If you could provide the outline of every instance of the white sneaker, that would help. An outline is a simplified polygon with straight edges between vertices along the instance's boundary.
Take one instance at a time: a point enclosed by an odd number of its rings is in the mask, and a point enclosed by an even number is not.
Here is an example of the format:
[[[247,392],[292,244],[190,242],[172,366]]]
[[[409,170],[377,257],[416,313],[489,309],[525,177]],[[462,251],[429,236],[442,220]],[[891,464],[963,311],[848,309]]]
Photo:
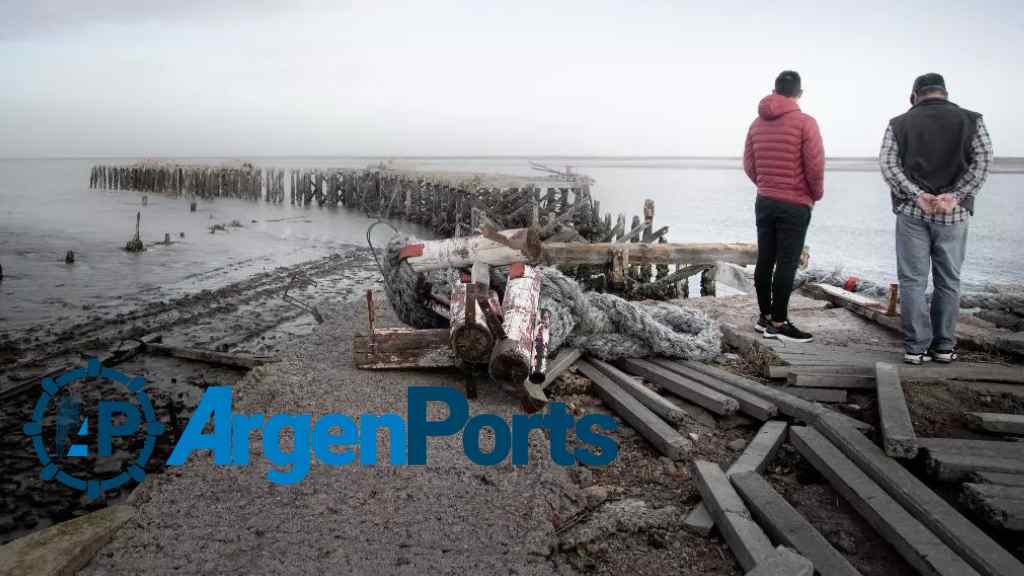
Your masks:
[[[932,350],[928,353],[936,362],[949,364],[953,362],[959,358],[956,349],[947,351],[939,350]]]
[[[905,353],[903,359],[904,363],[914,365],[920,365],[932,361],[932,357],[926,354],[919,354]]]

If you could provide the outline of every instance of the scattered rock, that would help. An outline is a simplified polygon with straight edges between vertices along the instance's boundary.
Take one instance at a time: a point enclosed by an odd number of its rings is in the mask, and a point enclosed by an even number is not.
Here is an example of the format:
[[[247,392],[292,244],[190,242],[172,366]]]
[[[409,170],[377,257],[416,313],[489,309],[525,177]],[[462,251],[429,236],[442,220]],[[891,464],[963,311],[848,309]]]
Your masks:
[[[833,530],[825,535],[827,540],[840,551],[847,555],[856,555],[857,551],[857,543],[855,537],[845,530]]]
[[[600,485],[594,485],[582,490],[587,499],[588,506],[594,506],[608,499],[609,494],[609,490],[607,487]]]
[[[589,469],[582,466],[574,468],[576,477],[577,484],[585,488],[592,485],[594,480],[593,477],[593,472]]]
[[[748,445],[748,441],[742,438],[738,438],[728,443],[727,446],[730,450],[734,451],[739,452],[745,449]]]

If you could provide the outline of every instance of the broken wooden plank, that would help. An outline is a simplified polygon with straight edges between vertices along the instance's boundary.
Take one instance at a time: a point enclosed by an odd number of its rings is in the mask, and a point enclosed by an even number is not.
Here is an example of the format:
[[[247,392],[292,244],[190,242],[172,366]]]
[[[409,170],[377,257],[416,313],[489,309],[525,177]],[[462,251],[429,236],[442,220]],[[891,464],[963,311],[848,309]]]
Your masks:
[[[903,558],[921,574],[951,576],[973,575],[978,573],[925,526],[908,512],[853,462],[815,429],[804,427],[791,427],[790,432],[790,441],[800,452],[886,541],[890,543]]]
[[[772,401],[782,413],[789,417],[812,423],[821,415],[826,413],[835,415],[857,429],[866,430],[874,429],[871,425],[833,411],[821,404],[807,401],[787,393],[778,388],[758,383],[743,377],[704,363],[689,361],[682,361],[684,365],[719,379],[751,393]]]
[[[879,362],[876,366],[876,378],[879,416],[884,448],[887,455],[896,458],[913,459],[919,450],[916,437],[897,368],[891,364]]]
[[[757,434],[737,460],[727,469],[726,475],[730,477],[735,474],[749,472],[760,472],[782,444],[788,424],[784,421],[774,420],[764,423]],[[694,507],[684,520],[684,526],[691,531],[706,536],[710,533],[715,524],[703,502]]]
[[[850,390],[874,390],[876,386],[875,375],[847,374],[823,374],[812,372],[790,371],[787,376],[787,385],[798,387],[825,388],[832,388]]]
[[[963,503],[988,524],[1001,529],[1018,532],[1024,530],[1024,487],[984,484],[964,483]]]
[[[915,476],[896,460],[886,456],[883,451],[863,434],[833,414],[826,414],[818,418],[815,428],[828,439],[921,523],[925,524],[934,534],[977,570],[987,576],[1009,576],[1024,574],[1024,565]]]
[[[755,569],[747,573],[746,576],[811,576],[815,571],[816,566],[808,559],[783,546],[779,546],[773,553],[759,563]]]
[[[562,373],[569,368],[582,356],[582,352],[576,348],[564,348],[559,351],[554,360],[549,363],[545,379],[541,385],[542,389],[547,389],[558,377]]]
[[[791,547],[812,562],[816,571],[822,576],[859,576],[860,572],[853,567],[826,539],[757,472],[749,471],[729,476],[730,480],[747,505],[756,521],[764,528],[773,541]]]
[[[615,383],[602,372],[587,361],[579,361],[577,365],[581,373],[591,380],[595,389],[606,404],[642,435],[662,454],[674,460],[684,459],[692,448],[692,442],[686,438]]]
[[[205,350],[151,343],[143,344],[145,352],[161,355],[242,369],[250,369],[265,364],[274,362],[274,358],[263,356],[252,356],[237,354],[230,354]]]
[[[718,415],[734,414],[739,407],[737,400],[699,383],[688,380],[669,370],[645,360],[637,359],[628,359],[621,361],[621,366],[629,373],[641,376],[658,387],[705,408]]]
[[[1024,415],[999,413],[981,412],[969,412],[965,414],[968,421],[974,428],[990,432],[1001,434],[1007,434],[1024,435]]]
[[[814,367],[778,366],[774,365],[767,368],[767,377],[774,379],[788,379],[791,374],[805,374],[815,376],[827,376],[831,375],[842,376],[865,376],[874,378],[874,371],[873,366],[869,368],[864,366],[833,365]]]
[[[775,417],[778,413],[778,408],[771,402],[728,383],[673,361],[662,359],[652,360],[657,365],[672,371],[688,379],[715,390],[735,399],[739,405],[739,410],[759,420],[764,421]]]
[[[772,554],[773,548],[768,538],[752,517],[726,475],[716,463],[698,460],[691,463],[691,469],[704,502],[715,521],[715,524],[733,552],[744,571],[750,571]]]
[[[449,345],[449,329],[429,329],[421,330],[406,328],[383,328],[374,330],[370,336],[356,335],[353,339],[353,358],[355,367],[363,369],[396,369],[452,367],[456,365],[456,358]]]
[[[1014,474],[987,472],[977,472],[971,476],[971,481],[975,483],[981,483],[1024,487],[1024,474]]]
[[[797,387],[788,387],[785,393],[810,401],[825,403],[845,403],[847,400],[847,392],[845,389],[825,388]]]
[[[605,362],[595,358],[588,358],[588,361],[653,412],[670,423],[676,424],[690,418],[689,414],[654,391],[643,385],[638,379],[623,372],[617,368]]]

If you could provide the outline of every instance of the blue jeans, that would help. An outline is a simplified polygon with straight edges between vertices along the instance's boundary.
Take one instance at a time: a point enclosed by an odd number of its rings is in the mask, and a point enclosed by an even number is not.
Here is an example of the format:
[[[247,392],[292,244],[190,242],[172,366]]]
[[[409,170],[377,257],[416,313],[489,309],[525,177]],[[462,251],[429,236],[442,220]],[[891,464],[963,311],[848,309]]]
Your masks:
[[[935,223],[904,215],[898,215],[896,227],[896,246],[902,323],[905,352],[915,354],[923,354],[931,348],[938,350],[952,350],[956,343],[955,333],[959,316],[961,266],[964,260],[969,221],[950,225]],[[930,269],[932,274],[934,287],[930,308],[926,295]]]

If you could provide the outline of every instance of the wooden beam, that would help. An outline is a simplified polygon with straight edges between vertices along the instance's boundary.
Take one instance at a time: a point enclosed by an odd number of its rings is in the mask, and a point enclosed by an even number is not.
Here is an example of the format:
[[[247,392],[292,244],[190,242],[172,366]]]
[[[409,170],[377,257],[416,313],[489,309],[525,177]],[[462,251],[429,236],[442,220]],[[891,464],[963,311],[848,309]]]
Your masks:
[[[1016,532],[1024,532],[1024,487],[967,483],[963,485],[964,494],[963,503],[988,524],[999,529]]]
[[[617,368],[605,362],[595,358],[588,358],[588,362],[592,364],[618,385],[633,396],[650,410],[671,424],[676,424],[691,418],[688,413],[652,390],[643,385],[638,379],[623,372]]]
[[[562,373],[573,365],[582,355],[582,351],[576,348],[563,348],[558,353],[553,361],[549,364],[545,379],[541,386],[542,389],[547,389]]]
[[[456,358],[449,345],[449,332],[447,328],[437,329],[383,328],[374,330],[370,336],[356,335],[353,339],[353,358],[355,367],[365,369],[451,368],[456,365]]]
[[[876,374],[878,407],[884,450],[888,456],[896,458],[913,459],[919,450],[917,440],[897,369],[894,365],[880,362],[876,364]]]
[[[595,389],[604,402],[625,421],[647,439],[657,451],[673,460],[681,460],[686,458],[692,449],[692,442],[686,438],[615,383],[602,372],[586,361],[580,361],[577,365],[581,373],[591,380]]]
[[[1011,576],[1024,574],[1024,565],[904,467],[900,462],[889,457],[863,434],[832,414],[827,414],[818,419],[815,428],[826,437],[916,519],[922,523],[944,543],[985,576]]]
[[[1024,435],[1024,415],[981,412],[968,412],[965,415],[974,428],[990,432],[1001,434],[1009,434]]]
[[[845,389],[825,388],[799,387],[791,387],[786,389],[786,393],[805,400],[823,403],[845,403],[847,400],[847,392]]]
[[[687,379],[669,370],[651,362],[639,359],[627,359],[620,362],[621,366],[628,372],[642,377],[655,385],[691,402],[697,404],[718,415],[727,415],[735,413],[739,407],[737,400],[696,382]]]
[[[860,576],[860,572],[839,552],[792,506],[757,472],[750,471],[731,475],[730,480],[751,511],[754,518],[766,531],[773,541],[792,548],[813,563],[814,569],[822,576]]]
[[[726,476],[748,472],[761,472],[774,455],[783,442],[786,436],[787,422],[774,420],[765,423],[741,455],[726,471]],[[715,523],[702,501],[690,511],[684,520],[684,526],[691,531],[706,536],[710,533]]]
[[[783,546],[779,546],[766,558],[759,563],[752,571],[748,572],[745,576],[813,576],[816,567],[810,560]]]
[[[739,564],[746,571],[750,571],[772,554],[773,548],[768,538],[759,526],[751,518],[750,513],[725,474],[717,464],[698,460],[691,463],[691,470],[703,500],[715,521],[716,525],[736,557]]]
[[[851,390],[876,390],[875,376],[871,375],[847,374],[824,374],[809,372],[800,372],[794,371],[787,374],[787,385],[796,387],[833,388]]]
[[[251,369],[260,365],[275,362],[273,358],[262,356],[251,356],[235,354],[230,354],[198,349],[181,347],[150,343],[143,344],[145,352],[219,365],[242,369]]]
[[[1024,474],[1011,474],[987,472],[976,472],[970,479],[975,483],[995,484],[1000,485],[1024,487]]]
[[[707,364],[693,361],[682,361],[684,365],[709,375],[773,402],[781,413],[807,423],[813,423],[821,416],[825,414],[831,414],[860,430],[869,430],[874,429],[871,425],[833,411],[821,404],[804,400],[775,387],[767,386]]]
[[[543,243],[543,258],[546,263],[557,264],[587,264],[598,265],[612,261],[614,255],[618,253],[628,254],[629,264],[699,264],[719,262],[726,262],[743,265],[756,264],[757,250],[756,244],[732,243],[704,243],[682,244],[671,243],[659,244],[601,243],[584,244],[578,243],[552,243]]]
[[[808,460],[872,527],[912,566],[920,573],[925,575],[964,576],[979,574],[975,570],[939,539],[924,525],[910,514],[855,464],[815,429],[803,427],[792,427],[790,433],[790,440],[804,458]]]
[[[764,421],[775,417],[778,413],[778,408],[772,403],[759,396],[750,393],[740,388],[674,361],[660,359],[652,361],[658,365],[684,377],[733,398],[738,402],[739,410],[759,420]]]

